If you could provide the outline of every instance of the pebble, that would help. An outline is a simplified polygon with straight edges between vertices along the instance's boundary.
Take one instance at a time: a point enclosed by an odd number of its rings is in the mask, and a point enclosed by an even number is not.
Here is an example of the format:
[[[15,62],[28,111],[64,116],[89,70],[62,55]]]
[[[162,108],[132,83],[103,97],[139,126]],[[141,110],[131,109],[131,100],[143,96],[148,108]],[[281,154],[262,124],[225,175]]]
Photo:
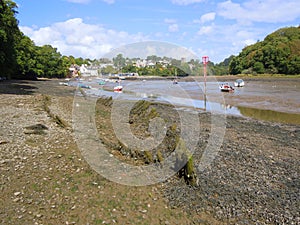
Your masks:
[[[235,133],[227,134],[231,139],[225,138],[222,146],[216,157],[209,168],[201,172],[197,171],[197,176],[199,180],[199,185],[194,187],[188,186],[180,180],[173,178],[170,183],[165,182],[164,193],[170,204],[173,208],[181,208],[186,211],[208,212],[217,219],[226,223],[230,221],[235,221],[239,224],[300,224],[299,201],[300,186],[299,185],[299,160],[295,155],[299,154],[298,148],[300,145],[300,138],[288,135],[288,131],[279,127],[274,128],[272,124],[264,124],[254,121],[249,121],[242,124],[236,119],[228,119],[237,132],[248,134],[242,139],[234,139]],[[201,158],[203,150],[200,145],[198,150],[196,150],[193,156],[194,163],[197,165]],[[200,141],[205,142],[201,136]],[[267,137],[272,135],[272,139]]]

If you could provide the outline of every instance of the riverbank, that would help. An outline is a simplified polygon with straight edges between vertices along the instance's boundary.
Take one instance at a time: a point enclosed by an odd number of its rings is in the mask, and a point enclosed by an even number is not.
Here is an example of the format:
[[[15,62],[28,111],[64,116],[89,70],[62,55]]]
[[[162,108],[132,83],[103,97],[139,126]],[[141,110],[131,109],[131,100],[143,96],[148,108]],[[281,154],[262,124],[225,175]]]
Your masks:
[[[184,181],[175,176],[162,183],[144,187],[130,187],[111,182],[93,171],[83,157],[75,141],[72,127],[73,87],[59,86],[57,81],[7,81],[0,83],[1,99],[1,138],[0,143],[1,197],[0,220],[2,224],[114,224],[234,224],[238,223],[255,224],[296,224],[300,222],[298,194],[299,190],[299,163],[300,127],[296,125],[287,125],[234,117],[226,117],[226,132],[217,156],[210,167],[197,174],[198,186],[191,187],[186,185]],[[199,165],[203,150],[212,134],[210,129],[211,121],[210,114],[200,112],[201,130],[198,146],[194,156],[194,164]],[[162,105],[156,105],[158,112],[174,115]],[[103,128],[104,135],[110,137],[111,131]]]

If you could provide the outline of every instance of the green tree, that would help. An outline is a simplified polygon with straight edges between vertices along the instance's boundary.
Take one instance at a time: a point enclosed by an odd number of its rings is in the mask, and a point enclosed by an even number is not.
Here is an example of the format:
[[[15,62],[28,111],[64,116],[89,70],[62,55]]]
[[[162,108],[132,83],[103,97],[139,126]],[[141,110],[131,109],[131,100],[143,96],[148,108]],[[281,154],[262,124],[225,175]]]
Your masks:
[[[295,56],[291,58],[290,59],[287,65],[287,70],[289,74],[295,74],[299,73],[300,69],[300,56]]]
[[[122,71],[120,70],[127,64],[125,63],[126,61],[122,54],[118,54],[114,59],[113,57],[113,63],[115,67],[116,67],[118,71]]]
[[[233,57],[229,65],[229,73],[234,75],[239,74],[241,73],[243,68],[242,67],[241,65],[238,57],[234,57],[234,59]]]
[[[13,77],[16,73],[17,62],[16,61],[16,52],[15,48],[16,38],[20,35],[20,31],[18,27],[18,22],[16,18],[15,18],[17,6],[13,1],[7,0],[2,0],[0,3],[0,66],[1,76],[6,76],[9,78]]]
[[[259,62],[255,62],[253,67],[253,71],[254,71],[259,74],[263,74],[265,71],[265,69],[263,63]]]
[[[56,48],[54,48],[50,45],[45,45],[41,47],[37,47],[37,68],[39,72],[40,70],[40,76],[48,77],[49,78],[58,77],[63,78],[61,77],[66,77],[67,73],[67,69],[61,54],[59,52],[58,53]]]
[[[101,69],[101,73],[104,74],[113,74],[117,72],[113,66],[109,65]]]
[[[36,65],[37,63],[36,59],[37,55],[36,47],[33,41],[22,33],[20,36],[18,41],[16,45],[16,51],[17,69],[17,73],[16,78],[25,79],[36,79],[37,76],[42,75],[42,71],[37,69]]]
[[[273,74],[277,73],[284,74],[300,74],[300,70],[298,65],[299,61],[298,60],[300,56],[300,27],[286,27],[278,30],[269,35],[261,42],[257,42],[256,44],[248,46],[242,50],[239,55],[232,59],[230,63],[229,70],[230,73],[235,74],[252,71],[259,73],[269,73]]]

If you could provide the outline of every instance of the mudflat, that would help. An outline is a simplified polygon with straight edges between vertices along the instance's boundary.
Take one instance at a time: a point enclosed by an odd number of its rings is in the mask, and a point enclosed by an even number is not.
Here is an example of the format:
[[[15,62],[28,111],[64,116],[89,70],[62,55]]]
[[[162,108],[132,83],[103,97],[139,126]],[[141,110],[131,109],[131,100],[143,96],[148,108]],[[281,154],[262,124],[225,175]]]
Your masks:
[[[1,124],[0,153],[0,188],[1,192],[0,207],[0,224],[204,224],[300,224],[299,201],[300,181],[299,177],[300,135],[300,125],[267,122],[239,117],[228,116],[224,122],[225,132],[215,158],[209,166],[197,172],[197,185],[191,187],[176,175],[167,180],[153,185],[136,187],[123,185],[112,182],[94,171],[86,161],[77,145],[73,131],[72,119],[74,87],[59,86],[59,80],[44,80],[40,81],[5,81],[0,83]],[[199,113],[200,131],[199,137],[191,137],[199,140],[193,158],[195,167],[201,164],[203,154],[213,134],[211,128],[211,116],[207,113]],[[169,120],[177,121],[176,110],[161,103],[154,106],[161,115],[168,116]],[[97,119],[105,127],[110,127],[109,114],[100,112],[109,112],[109,105],[102,104]],[[117,154],[118,149],[108,143],[117,142],[110,129],[101,129],[102,135],[106,137],[107,147]]]

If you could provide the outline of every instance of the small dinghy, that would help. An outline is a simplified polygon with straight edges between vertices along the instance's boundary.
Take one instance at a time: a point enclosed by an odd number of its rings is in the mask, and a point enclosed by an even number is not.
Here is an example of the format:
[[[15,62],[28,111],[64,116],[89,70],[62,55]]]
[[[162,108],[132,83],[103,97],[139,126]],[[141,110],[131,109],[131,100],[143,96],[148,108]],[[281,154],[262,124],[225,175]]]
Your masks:
[[[238,79],[234,82],[234,86],[237,87],[242,87],[246,84],[245,83],[242,79]]]
[[[230,85],[227,83],[223,83],[225,84],[221,84],[220,87],[219,87],[222,92],[233,92],[234,90],[234,88]]]

